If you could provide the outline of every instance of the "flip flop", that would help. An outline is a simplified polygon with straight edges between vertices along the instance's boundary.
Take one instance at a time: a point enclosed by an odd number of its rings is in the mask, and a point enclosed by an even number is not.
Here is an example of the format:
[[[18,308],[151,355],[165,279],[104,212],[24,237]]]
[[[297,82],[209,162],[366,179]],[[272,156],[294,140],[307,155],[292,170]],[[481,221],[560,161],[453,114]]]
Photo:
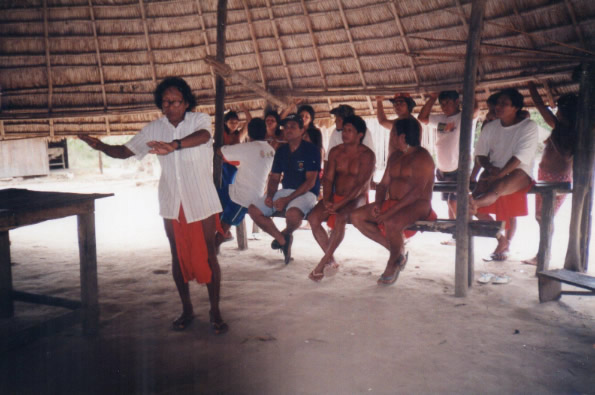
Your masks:
[[[405,255],[401,255],[401,263],[395,272],[392,276],[386,276],[382,275],[377,281],[378,286],[379,285],[386,285],[386,286],[394,284],[398,278],[400,273],[404,268],[406,265],[408,258],[408,251]]]
[[[492,280],[492,284],[506,284],[510,282],[510,277],[503,275],[501,276],[495,275]]]
[[[490,273],[482,273],[480,277],[477,280],[478,283],[485,284],[490,283],[490,282],[495,276],[494,274]]]
[[[210,322],[210,327],[213,333],[213,334],[218,335],[224,334],[224,333],[228,332],[229,328],[228,324],[226,324],[223,320],[217,321],[214,320],[213,315],[209,310]]]
[[[492,253],[488,256],[482,258],[482,260],[486,262],[499,261],[499,262],[508,260],[509,256],[508,252],[504,251],[505,252],[497,253]]]
[[[340,265],[335,262],[331,262],[333,263],[328,263],[324,266],[323,271],[323,273],[325,277],[331,277],[337,274],[339,270]]]
[[[450,239],[441,241],[440,244],[443,245],[452,246],[456,246],[456,240],[453,238]]]
[[[324,273],[315,273],[314,269],[313,269],[308,276],[309,279],[315,282],[320,282],[324,276]]]
[[[186,315],[182,314],[176,319],[172,322],[172,329],[178,331],[182,331],[186,329],[193,321],[194,319],[194,315]]]

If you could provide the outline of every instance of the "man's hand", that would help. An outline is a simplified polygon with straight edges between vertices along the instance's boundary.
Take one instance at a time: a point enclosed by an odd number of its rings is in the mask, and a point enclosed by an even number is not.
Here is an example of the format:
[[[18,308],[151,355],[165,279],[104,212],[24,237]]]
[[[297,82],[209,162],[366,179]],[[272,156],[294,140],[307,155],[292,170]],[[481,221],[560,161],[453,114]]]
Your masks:
[[[86,135],[78,135],[77,137],[81,140],[88,144],[90,147],[96,150],[100,150],[99,149],[103,143],[97,138]]]
[[[329,201],[325,200],[323,204],[324,204],[325,208],[324,212],[330,215],[336,214],[337,209],[336,211],[335,205],[336,204],[331,201]]]
[[[377,204],[373,207],[372,212],[373,215],[377,220],[381,214],[381,204]]]
[[[379,102],[383,102],[385,98],[384,96],[376,96],[376,101]]]
[[[276,211],[282,212],[290,201],[287,197],[281,197],[274,201],[273,206],[274,207]]]
[[[436,100],[437,99],[439,95],[438,92],[432,92],[428,94],[428,98]]]
[[[160,155],[166,155],[174,151],[176,147],[174,142],[168,142],[170,143],[159,141],[151,141],[146,144],[152,149],[148,152],[150,153]]]
[[[264,202],[267,207],[269,207],[273,208],[273,198],[269,196],[266,197]]]

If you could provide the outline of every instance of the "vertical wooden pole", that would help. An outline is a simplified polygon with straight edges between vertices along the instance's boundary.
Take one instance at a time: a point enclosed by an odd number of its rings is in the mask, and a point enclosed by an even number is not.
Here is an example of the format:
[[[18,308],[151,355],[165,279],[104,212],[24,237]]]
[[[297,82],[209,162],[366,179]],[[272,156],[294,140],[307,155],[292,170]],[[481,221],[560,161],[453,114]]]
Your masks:
[[[457,180],[456,258],[455,269],[455,296],[460,297],[466,296],[468,288],[469,274],[473,272],[468,266],[475,264],[469,260],[474,258],[469,256],[469,228],[468,224],[469,182],[471,158],[470,156],[473,133],[472,129],[475,98],[475,89],[480,50],[480,43],[485,5],[485,0],[477,0],[472,2],[471,18],[469,26],[464,74],[463,95],[461,122],[459,156],[459,170]]]
[[[591,179],[591,184],[588,191],[583,209],[581,228],[581,238],[580,242],[581,248],[581,259],[584,264],[584,269],[585,273],[588,269],[589,257],[589,247],[591,235],[592,219],[593,197],[593,179]]]
[[[11,265],[10,250],[9,231],[0,231],[0,318],[8,318],[14,316],[14,307],[12,295],[12,282]]]
[[[225,81],[221,76],[217,75],[216,80],[215,118],[214,145],[215,150],[223,145],[223,122],[225,91]],[[218,0],[217,15],[217,40],[216,49],[217,47],[216,58],[218,62],[225,63],[225,48],[226,40],[225,36],[226,26],[227,0]],[[213,174],[214,182],[217,187],[221,187],[221,170],[222,164],[221,159],[218,155],[214,155]]]
[[[595,126],[595,65],[588,63],[581,65],[580,79],[579,102],[577,125],[578,136],[573,161],[573,182],[572,207],[569,230],[569,234],[575,237],[569,237],[568,247],[565,259],[564,269],[585,273],[587,263],[584,259],[584,252],[590,240],[590,235],[582,234],[587,229],[583,229],[584,206],[589,204],[586,200],[593,181],[594,162],[595,156],[593,130]]]
[[[236,235],[238,244],[238,248],[241,250],[245,250],[248,248],[247,233],[246,220],[244,219],[236,228]]]
[[[97,334],[99,323],[98,286],[95,229],[94,202],[91,200],[91,206],[88,213],[77,215],[78,225],[78,233],[80,268],[81,295],[82,309],[82,324],[84,334],[89,335]]]
[[[98,151],[98,162],[100,174],[103,174],[103,167],[102,156],[102,152]]]
[[[541,271],[548,270],[551,253],[551,245],[553,228],[554,210],[554,205],[556,192],[552,190],[541,192],[542,203],[540,227],[540,236],[539,247],[537,255],[537,263],[536,274]]]

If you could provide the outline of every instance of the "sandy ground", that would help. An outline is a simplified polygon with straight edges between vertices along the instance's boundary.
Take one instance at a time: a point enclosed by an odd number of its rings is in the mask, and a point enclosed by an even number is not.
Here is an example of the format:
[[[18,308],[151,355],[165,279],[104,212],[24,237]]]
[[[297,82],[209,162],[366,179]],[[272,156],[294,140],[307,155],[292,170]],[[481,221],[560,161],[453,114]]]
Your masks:
[[[534,268],[519,262],[537,251],[537,225],[531,216],[519,220],[519,230],[513,245],[511,261],[487,264],[480,259],[494,249],[495,240],[476,238],[476,276],[485,271],[509,275],[512,281],[507,285],[475,284],[466,298],[454,298],[454,247],[439,245],[448,236],[434,233],[416,235],[408,245],[410,261],[395,286],[379,287],[376,282],[384,267],[388,253],[350,227],[335,257],[343,264],[338,275],[316,284],[306,278],[322,254],[308,229],[295,232],[294,261],[285,267],[280,254],[270,249],[270,236],[261,234],[260,240],[250,240],[248,251],[239,251],[235,242],[223,244],[220,259],[223,274],[221,310],[231,329],[224,337],[209,333],[206,287],[195,285],[191,287],[197,320],[184,332],[171,331],[170,322],[180,311],[180,304],[171,276],[169,251],[158,210],[155,179],[117,172],[100,176],[55,173],[48,178],[0,181],[0,189],[11,187],[79,192],[113,192],[116,196],[96,201],[96,223],[101,316],[100,336],[85,338],[77,325],[0,354],[0,394],[141,393],[320,394],[399,393],[595,393],[595,298],[564,296],[561,301],[539,304]],[[76,299],[79,289],[76,220],[73,216],[11,231],[14,289]],[[0,320],[0,329],[30,324],[58,313],[54,309],[17,302],[15,319]],[[562,267],[566,249],[570,200],[557,216],[551,268]],[[445,206],[436,194],[435,209],[444,218]],[[591,258],[590,275],[594,275],[595,264]]]

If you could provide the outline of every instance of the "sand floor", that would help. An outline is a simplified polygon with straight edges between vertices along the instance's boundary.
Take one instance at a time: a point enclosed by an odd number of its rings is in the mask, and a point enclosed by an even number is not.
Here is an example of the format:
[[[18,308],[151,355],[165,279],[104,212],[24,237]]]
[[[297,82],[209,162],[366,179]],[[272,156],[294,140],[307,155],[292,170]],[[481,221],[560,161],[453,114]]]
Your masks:
[[[84,338],[79,325],[49,334],[28,344],[0,353],[0,394],[143,393],[171,394],[200,393],[251,394],[540,393],[595,393],[595,298],[565,295],[560,302],[539,303],[534,268],[519,262],[537,252],[538,229],[532,215],[521,219],[509,262],[485,263],[480,258],[493,250],[495,240],[476,238],[476,276],[485,271],[511,276],[509,285],[475,284],[464,299],[454,297],[454,247],[439,245],[448,235],[433,233],[417,234],[408,244],[409,264],[393,287],[376,286],[389,254],[350,226],[336,256],[342,265],[339,275],[315,284],[306,277],[322,255],[309,230],[296,231],[291,264],[284,266],[281,254],[270,249],[270,236],[261,233],[259,240],[249,240],[249,250],[239,251],[235,242],[224,244],[219,258],[223,274],[221,310],[231,329],[225,336],[215,336],[209,332],[207,288],[194,284],[191,289],[197,319],[184,333],[170,330],[170,321],[180,313],[180,303],[171,276],[171,259],[157,205],[155,178],[115,172],[100,175],[55,173],[50,177],[0,182],[0,187],[80,192],[113,192],[116,196],[96,201],[96,220],[101,319],[100,336]],[[10,231],[14,289],[72,298],[79,296],[78,253],[74,216]],[[59,309],[16,303],[16,318],[0,321],[0,330],[28,325],[59,313]],[[568,219],[571,204],[567,200],[557,218],[551,268],[562,267],[568,238]],[[445,207],[437,194],[434,206],[440,217],[445,217]],[[591,258],[590,274],[595,276],[595,264]]]

